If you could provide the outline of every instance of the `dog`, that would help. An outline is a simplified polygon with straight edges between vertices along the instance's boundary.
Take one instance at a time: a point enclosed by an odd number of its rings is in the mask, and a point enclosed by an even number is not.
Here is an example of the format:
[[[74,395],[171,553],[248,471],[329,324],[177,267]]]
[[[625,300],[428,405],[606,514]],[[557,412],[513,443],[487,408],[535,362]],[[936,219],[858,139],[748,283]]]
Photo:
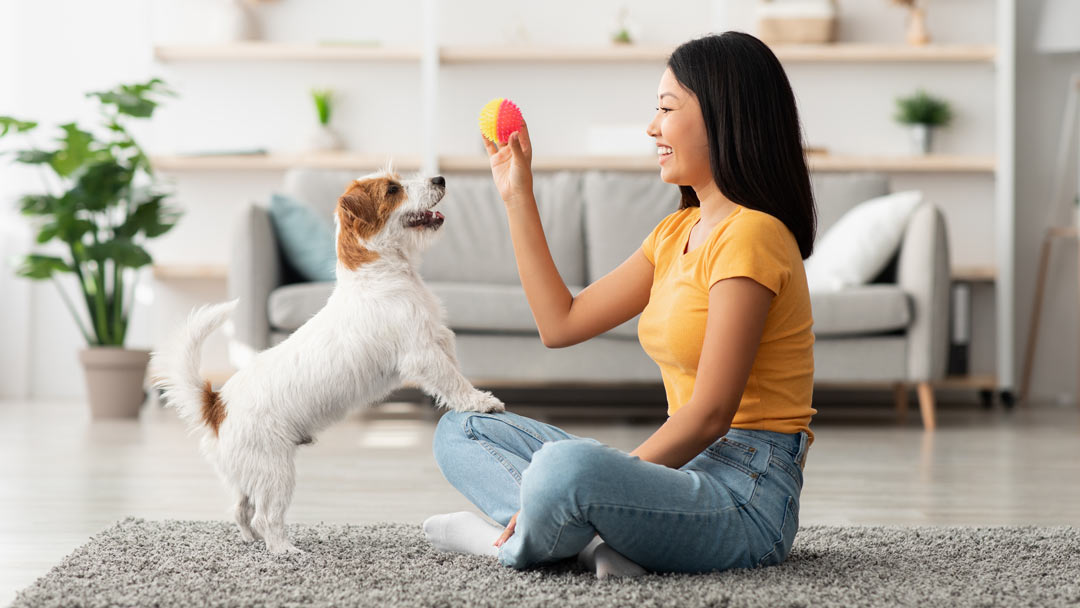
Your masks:
[[[442,226],[445,217],[433,208],[445,194],[445,178],[402,180],[398,174],[387,170],[353,180],[339,199],[335,211],[337,265],[335,287],[324,308],[282,342],[257,354],[251,363],[238,371],[217,391],[199,377],[200,349],[207,336],[229,319],[237,300],[195,309],[175,340],[151,356],[154,382],[167,406],[174,407],[201,438],[201,450],[236,497],[234,514],[241,536],[246,543],[262,538],[271,553],[300,551],[288,540],[284,521],[294,488],[294,458],[297,447],[312,442],[316,433],[344,417],[352,407],[374,404],[407,381],[431,395],[438,406],[460,411],[503,412],[504,404],[489,392],[478,390],[461,374],[456,359],[453,333],[445,326],[443,306],[423,283],[418,272],[419,256]]]

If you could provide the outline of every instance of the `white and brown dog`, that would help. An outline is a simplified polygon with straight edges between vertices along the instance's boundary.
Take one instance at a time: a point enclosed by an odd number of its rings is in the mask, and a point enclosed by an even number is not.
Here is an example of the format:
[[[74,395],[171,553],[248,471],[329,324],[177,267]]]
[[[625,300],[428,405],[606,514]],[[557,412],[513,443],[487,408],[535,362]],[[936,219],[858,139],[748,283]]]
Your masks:
[[[271,552],[297,551],[286,535],[284,520],[294,489],[294,457],[297,446],[311,442],[314,434],[344,417],[351,408],[375,403],[408,380],[434,397],[438,405],[460,411],[503,411],[504,405],[489,393],[475,389],[457,368],[453,333],[445,326],[442,305],[422,282],[417,270],[419,255],[445,220],[442,214],[432,209],[446,193],[443,177],[405,181],[388,171],[354,180],[340,198],[336,209],[337,249],[336,285],[324,308],[280,344],[263,351],[215,392],[199,375],[200,349],[206,337],[224,323],[236,305],[236,301],[196,309],[178,338],[154,354],[151,367],[164,400],[202,434],[202,451],[237,497],[234,515],[244,541],[262,537]]]

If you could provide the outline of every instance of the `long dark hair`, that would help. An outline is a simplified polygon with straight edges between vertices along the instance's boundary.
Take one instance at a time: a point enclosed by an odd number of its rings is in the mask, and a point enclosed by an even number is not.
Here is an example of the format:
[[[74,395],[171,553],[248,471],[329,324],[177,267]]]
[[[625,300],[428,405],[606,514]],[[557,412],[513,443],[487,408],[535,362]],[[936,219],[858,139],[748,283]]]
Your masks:
[[[689,41],[675,49],[666,63],[680,84],[695,95],[703,113],[709,145],[711,171],[716,185],[727,198],[740,205],[770,214],[782,221],[795,236],[803,259],[809,257],[813,250],[817,219],[809,173],[804,153],[802,134],[793,91],[780,62],[767,45],[751,35],[739,32],[726,32]],[[682,194],[680,209],[701,205],[691,186],[679,186]]]

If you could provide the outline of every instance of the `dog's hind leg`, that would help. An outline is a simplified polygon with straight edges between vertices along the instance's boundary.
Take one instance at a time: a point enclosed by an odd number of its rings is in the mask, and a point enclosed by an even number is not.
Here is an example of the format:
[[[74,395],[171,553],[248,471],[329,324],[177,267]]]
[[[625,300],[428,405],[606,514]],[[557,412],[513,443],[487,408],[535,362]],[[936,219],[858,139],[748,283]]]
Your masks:
[[[252,495],[255,505],[255,512],[252,521],[252,529],[263,537],[270,552],[276,554],[287,552],[301,552],[289,541],[285,528],[285,515],[291,500],[294,487],[295,470],[292,451],[267,459],[265,474],[258,483]]]
[[[252,542],[262,537],[252,529],[251,522],[255,512],[255,508],[249,496],[241,491],[237,491],[238,499],[235,508],[235,520],[239,528],[241,536],[245,542]]]

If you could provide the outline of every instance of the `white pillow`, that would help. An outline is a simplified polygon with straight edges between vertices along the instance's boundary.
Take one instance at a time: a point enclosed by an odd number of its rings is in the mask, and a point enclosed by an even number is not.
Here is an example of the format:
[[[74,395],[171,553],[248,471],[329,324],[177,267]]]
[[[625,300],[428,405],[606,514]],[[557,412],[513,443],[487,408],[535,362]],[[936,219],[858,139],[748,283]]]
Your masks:
[[[883,196],[860,203],[843,215],[816,243],[814,253],[804,262],[809,290],[813,292],[839,290],[849,286],[866,284],[880,274],[897,250],[911,215],[923,199],[922,191],[904,191]]]

